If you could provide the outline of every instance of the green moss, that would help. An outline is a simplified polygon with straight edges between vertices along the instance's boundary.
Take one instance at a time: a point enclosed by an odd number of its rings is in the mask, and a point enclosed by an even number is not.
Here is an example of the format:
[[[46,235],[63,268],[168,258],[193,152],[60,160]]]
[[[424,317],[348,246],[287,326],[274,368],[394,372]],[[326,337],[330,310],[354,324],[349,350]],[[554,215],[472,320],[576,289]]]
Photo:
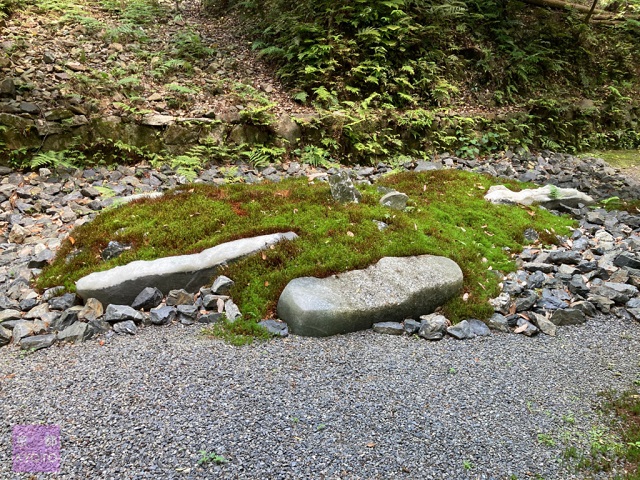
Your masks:
[[[628,168],[640,166],[640,150],[609,150],[607,151],[599,151],[591,152],[587,155],[598,158],[601,158],[614,168]]]
[[[348,270],[364,268],[385,256],[403,256],[430,254],[446,256],[457,262],[463,270],[466,301],[457,298],[445,307],[446,314],[455,322],[467,317],[487,318],[491,313],[486,300],[498,294],[498,278],[494,270],[512,271],[515,267],[508,253],[522,250],[525,229],[532,228],[551,237],[553,233],[566,234],[572,221],[538,209],[490,204],[482,198],[495,179],[454,170],[443,170],[426,173],[404,173],[382,178],[380,185],[397,189],[410,196],[410,208],[402,213],[378,205],[380,194],[375,186],[362,186],[363,198],[360,204],[339,205],[333,201],[327,184],[308,184],[306,180],[290,179],[277,184],[248,185],[236,184],[219,188],[207,185],[183,186],[156,200],[145,199],[101,213],[93,222],[77,228],[62,246],[54,262],[44,270],[38,281],[39,288],[70,284],[81,277],[95,271],[108,269],[134,260],[197,252],[221,243],[248,236],[294,230],[300,239],[285,243],[229,266],[224,273],[236,282],[231,294],[246,318],[253,321],[275,315],[276,301],[290,279],[303,276],[323,277]],[[132,249],[116,259],[104,262],[99,255],[111,239],[132,244]],[[381,232],[373,220],[384,222],[389,226]],[[513,188],[519,188],[516,182],[506,182]]]

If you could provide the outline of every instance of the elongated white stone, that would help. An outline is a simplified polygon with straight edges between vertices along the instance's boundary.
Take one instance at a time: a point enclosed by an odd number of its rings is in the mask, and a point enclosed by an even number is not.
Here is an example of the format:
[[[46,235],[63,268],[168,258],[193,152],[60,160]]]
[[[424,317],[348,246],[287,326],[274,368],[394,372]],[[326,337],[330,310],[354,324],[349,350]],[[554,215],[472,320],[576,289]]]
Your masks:
[[[251,255],[283,240],[294,240],[298,236],[292,232],[265,235],[232,241],[215,246],[197,254],[166,257],[151,261],[137,261],[105,271],[93,273],[76,281],[76,291],[83,299],[96,298],[105,306],[111,304],[130,305],[139,293],[146,287],[156,287],[166,295],[172,289],[184,289],[190,292],[194,292],[211,281],[221,267],[246,256]]]

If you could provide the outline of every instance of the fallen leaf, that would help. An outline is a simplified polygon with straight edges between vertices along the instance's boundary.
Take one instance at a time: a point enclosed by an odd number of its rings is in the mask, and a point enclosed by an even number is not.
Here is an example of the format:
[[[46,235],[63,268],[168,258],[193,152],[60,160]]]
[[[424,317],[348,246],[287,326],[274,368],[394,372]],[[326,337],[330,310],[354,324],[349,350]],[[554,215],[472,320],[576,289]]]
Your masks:
[[[263,252],[262,251],[261,256],[263,260],[267,260],[265,259],[267,258],[265,253]]]
[[[371,448],[372,448],[376,446],[376,443],[372,442],[370,442],[366,444],[366,447]]]
[[[70,236],[68,237],[71,244],[74,245],[75,243],[75,239],[72,237]]]
[[[350,231],[347,231],[347,236],[352,237],[354,237],[354,233]]]
[[[515,303],[514,303],[510,305],[509,312],[511,314],[515,314],[516,312],[517,307]]]
[[[265,281],[264,284],[265,287],[269,286],[269,282],[267,281]]]
[[[523,324],[523,325],[515,329],[514,332],[516,334],[524,332],[528,327],[528,325],[527,324]]]

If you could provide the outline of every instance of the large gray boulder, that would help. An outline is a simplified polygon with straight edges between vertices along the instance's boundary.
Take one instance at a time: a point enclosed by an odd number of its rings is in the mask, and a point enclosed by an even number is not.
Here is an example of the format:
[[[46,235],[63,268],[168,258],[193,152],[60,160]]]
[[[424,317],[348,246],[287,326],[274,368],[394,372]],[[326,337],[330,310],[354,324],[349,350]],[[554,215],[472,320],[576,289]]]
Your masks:
[[[370,328],[375,323],[386,321],[397,321],[430,313],[460,291],[463,280],[462,271],[456,263],[445,257],[424,255],[416,257],[385,257],[375,264],[363,270],[356,270],[322,279],[307,277],[292,280],[285,288],[279,300],[277,308],[278,316],[288,324],[291,332],[297,335],[319,337],[351,332]]]
[[[242,239],[221,244],[197,254],[168,257],[150,261],[137,261],[105,271],[93,273],[82,278],[76,282],[76,291],[83,299],[96,298],[105,305],[114,304],[131,305],[139,293],[146,287],[156,287],[165,294],[174,289],[183,289],[193,293],[211,280],[222,266],[264,249],[283,240],[292,240],[298,237],[292,232],[287,232]]]

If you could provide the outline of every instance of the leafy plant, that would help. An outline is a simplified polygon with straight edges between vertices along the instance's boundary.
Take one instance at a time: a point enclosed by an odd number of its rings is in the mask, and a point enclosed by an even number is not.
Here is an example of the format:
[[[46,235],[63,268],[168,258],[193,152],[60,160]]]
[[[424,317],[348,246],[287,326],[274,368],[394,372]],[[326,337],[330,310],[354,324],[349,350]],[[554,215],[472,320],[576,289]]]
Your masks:
[[[198,461],[198,465],[205,465],[210,463],[214,463],[218,465],[228,463],[228,460],[224,456],[216,454],[215,452],[208,452],[202,449],[199,453],[200,457]]]
[[[74,159],[68,157],[68,152],[64,150],[60,151],[49,151],[37,153],[30,162],[30,168],[34,170],[38,168],[45,167],[57,168],[61,167],[66,168],[75,168]]]
[[[258,145],[253,147],[251,150],[242,152],[241,154],[247,157],[250,164],[255,168],[262,168],[266,167],[271,163],[275,161],[281,160],[286,151],[284,148],[270,147],[262,145]]]
[[[214,49],[206,46],[198,32],[196,32],[193,28],[189,27],[182,30],[173,35],[171,42],[173,46],[173,53],[176,57],[188,60],[202,59],[210,56],[216,53]]]

